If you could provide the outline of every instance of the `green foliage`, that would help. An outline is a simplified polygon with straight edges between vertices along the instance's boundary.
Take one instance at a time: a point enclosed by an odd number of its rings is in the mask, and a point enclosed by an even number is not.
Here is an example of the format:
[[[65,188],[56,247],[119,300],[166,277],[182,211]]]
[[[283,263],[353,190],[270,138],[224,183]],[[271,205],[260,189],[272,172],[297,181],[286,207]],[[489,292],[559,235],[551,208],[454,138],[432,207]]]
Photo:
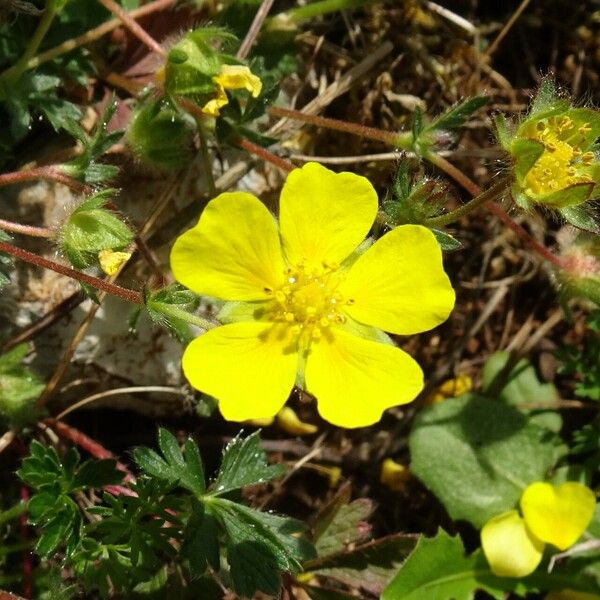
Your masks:
[[[480,548],[467,557],[460,538],[450,536],[441,529],[433,539],[421,538],[412,553],[400,569],[397,575],[383,593],[380,600],[420,600],[426,598],[430,600],[474,600],[476,591],[484,591],[497,600],[505,599],[508,592],[512,592],[521,597],[533,592],[568,589],[584,592],[597,592],[597,581],[589,574],[569,568],[556,568],[550,573],[541,571],[523,579],[506,578],[495,576],[491,571]]]
[[[119,217],[105,207],[109,199],[115,192],[114,190],[104,190],[89,197],[80,204],[63,224],[60,231],[60,240],[61,248],[65,255],[74,266],[81,269],[98,264],[98,253],[104,249],[118,250],[127,246],[133,239],[133,232]]]
[[[458,103],[451,107],[427,124],[423,130],[424,134],[438,130],[450,130],[460,128],[474,112],[488,103],[489,98],[480,96],[475,96]]]
[[[173,106],[171,103],[149,99],[138,106],[134,112],[128,126],[126,136],[128,144],[137,159],[143,164],[159,170],[173,170],[178,169],[185,165],[191,158],[193,127],[193,120]]]
[[[32,441],[30,448],[30,455],[24,459],[17,474],[24,483],[36,490],[29,502],[29,519],[34,524],[42,526],[41,534],[36,545],[36,552],[43,557],[48,556],[55,552],[59,546],[64,547],[67,556],[71,556],[81,543],[83,522],[80,509],[71,495],[83,489],[96,488],[120,482],[124,474],[116,469],[116,462],[111,459],[93,461],[89,460],[81,463],[78,452],[72,447],[61,459],[54,448],[44,446],[36,441]]]
[[[186,313],[191,314],[198,308],[199,299],[196,294],[179,284],[173,284],[156,291],[146,290],[145,297],[145,308],[152,321],[169,329],[173,335],[184,342],[190,341],[193,337],[189,322],[183,318]]]
[[[448,199],[448,190],[446,186],[435,180],[419,179],[410,179],[408,168],[408,164],[405,162],[400,165],[394,179],[392,187],[382,205],[384,223],[391,228],[404,224],[421,224],[426,225],[428,220],[441,214],[442,210]],[[460,249],[462,245],[458,240],[446,232],[436,229],[431,229],[443,250],[448,251]]]
[[[9,272],[13,266],[13,262],[12,257],[6,254],[7,253],[0,252],[0,288],[9,283],[10,283],[10,277]],[[7,233],[0,229],[0,241],[5,242],[11,242],[12,239]]]
[[[464,519],[479,527],[492,517],[515,507],[527,484],[545,479],[556,458],[557,439],[553,433],[532,423],[526,416],[514,408],[501,402],[469,394],[459,398],[450,399],[423,410],[415,420],[409,440],[411,455],[411,468],[415,475],[437,496],[453,519]]]
[[[202,461],[197,444],[188,438],[182,450],[173,434],[161,428],[158,439],[160,453],[148,448],[136,448],[133,456],[143,472],[139,479],[117,489],[118,495],[104,492],[101,503],[83,508],[78,505],[78,494],[121,482],[123,477],[114,460],[91,460],[80,464],[78,452],[72,448],[61,458],[57,452],[34,441],[18,473],[20,479],[34,490],[28,506],[31,523],[43,528],[35,551],[43,557],[50,557],[58,551],[64,552],[67,567],[72,568],[76,582],[89,592],[97,590],[104,599],[115,593],[130,597],[133,590],[141,591],[145,589],[164,594],[173,583],[163,568],[173,564],[193,587],[195,581],[205,581],[198,589],[204,589],[207,582],[201,578],[209,565],[229,581],[239,595],[251,598],[258,589],[272,595],[279,591],[281,572],[300,572],[302,561],[315,557],[313,546],[299,535],[305,527],[301,522],[248,507],[239,501],[239,490],[243,487],[269,481],[282,474],[281,467],[268,465],[257,432],[245,439],[237,438],[224,450],[222,465],[214,483],[207,489]]]
[[[60,170],[71,177],[93,185],[104,183],[116,177],[119,170],[117,166],[100,163],[99,160],[111,146],[117,142],[123,135],[123,131],[114,131],[109,134],[106,130],[109,122],[114,114],[117,106],[114,98],[100,116],[94,132],[90,137],[77,121],[68,122],[66,127],[73,137],[80,141],[83,147],[83,153],[74,159],[60,166]]]
[[[565,343],[557,352],[557,357],[562,363],[559,369],[560,374],[575,378],[574,392],[576,396],[600,402],[600,311],[597,310],[590,314],[586,321],[588,328],[581,347]]]
[[[27,344],[20,344],[0,357],[0,416],[5,419],[13,426],[18,427],[34,421],[37,416],[34,406],[34,402],[39,396],[44,387],[44,383],[34,372],[31,368],[22,363],[29,351]]]

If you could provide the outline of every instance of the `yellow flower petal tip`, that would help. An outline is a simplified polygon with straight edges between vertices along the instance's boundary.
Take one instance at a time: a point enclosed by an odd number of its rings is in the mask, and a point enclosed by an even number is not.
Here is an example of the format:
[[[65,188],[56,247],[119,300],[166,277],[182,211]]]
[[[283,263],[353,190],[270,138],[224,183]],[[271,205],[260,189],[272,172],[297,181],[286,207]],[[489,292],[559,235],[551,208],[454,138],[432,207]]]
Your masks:
[[[122,265],[128,261],[131,257],[131,253],[116,251],[109,249],[99,251],[98,256],[98,261],[103,272],[109,276],[113,276],[117,274]]]
[[[551,592],[545,596],[544,600],[600,600],[600,595],[591,593],[581,592],[576,591],[568,589],[558,590]]]
[[[489,520],[481,530],[481,540],[484,553],[493,573],[498,576],[519,578],[531,574],[537,567],[541,561],[545,544],[532,535],[525,522],[519,515],[517,511],[513,510],[499,515]]]
[[[295,411],[289,407],[284,407],[277,415],[276,419],[279,428],[291,435],[298,436],[311,435],[317,432],[318,428],[313,424],[308,423],[301,421]]]
[[[262,83],[259,77],[253,74],[247,66],[241,65],[225,65],[221,65],[219,74],[212,80],[226,90],[231,89],[244,89],[251,93],[252,97],[258,97],[262,90]]]
[[[395,491],[401,491],[405,488],[406,484],[411,478],[411,474],[408,467],[397,462],[390,458],[386,458],[381,465],[380,478],[380,482],[389,488]]]
[[[171,253],[171,266],[177,281],[199,294],[232,302],[236,307],[227,314],[227,324],[209,331],[189,344],[182,359],[183,372],[193,387],[216,398],[224,418],[235,421],[273,417],[283,408],[301,369],[306,390],[316,397],[319,414],[333,425],[350,428],[375,424],[387,409],[410,402],[423,390],[423,370],[408,354],[387,341],[379,329],[395,333],[419,333],[442,323],[454,305],[454,292],[443,269],[441,251],[431,231],[418,225],[401,226],[383,236],[357,258],[356,252],[373,224],[378,210],[378,196],[368,179],[351,173],[335,173],[314,162],[291,172],[282,189],[279,224],[260,200],[245,192],[224,193],[208,203],[197,225],[177,238]],[[280,420],[297,436],[315,432],[312,425],[298,423],[287,411]]]
[[[446,399],[455,397],[459,397],[471,391],[473,387],[473,382],[470,376],[463,374],[459,374],[456,378],[450,379],[444,382],[428,395],[425,401],[425,404],[433,404],[441,402]]]
[[[521,498],[520,505],[523,516],[531,532],[542,541],[552,544],[561,550],[565,550],[574,544],[582,535],[592,519],[596,504],[595,494],[586,486],[577,482],[567,482],[557,487],[549,483],[541,482],[536,482],[527,487]]]

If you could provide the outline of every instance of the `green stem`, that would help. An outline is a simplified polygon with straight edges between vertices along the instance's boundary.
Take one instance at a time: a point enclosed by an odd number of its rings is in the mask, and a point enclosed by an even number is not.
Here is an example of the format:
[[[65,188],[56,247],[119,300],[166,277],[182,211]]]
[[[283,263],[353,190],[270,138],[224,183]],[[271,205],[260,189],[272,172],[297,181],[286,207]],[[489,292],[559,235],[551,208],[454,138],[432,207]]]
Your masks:
[[[440,216],[427,219],[424,224],[429,227],[440,228],[452,223],[489,202],[496,200],[502,197],[508,186],[508,180],[504,178],[465,204],[450,212]]]
[[[27,509],[27,502],[20,502],[12,507],[0,513],[0,525],[13,520],[17,518],[24,513]]]
[[[288,21],[297,22],[332,13],[347,10],[368,6],[379,0],[319,0],[297,8],[293,8],[278,14],[268,21],[279,20],[279,19]]]
[[[54,19],[57,13],[56,9],[48,7],[43,14],[40,21],[23,54],[15,65],[0,74],[0,78],[8,83],[17,80],[27,68],[27,64],[32,57],[36,54]]]
[[[152,309],[163,314],[199,327],[205,330],[209,330],[219,325],[214,322],[194,314],[188,312],[170,304],[157,302],[152,302]]]

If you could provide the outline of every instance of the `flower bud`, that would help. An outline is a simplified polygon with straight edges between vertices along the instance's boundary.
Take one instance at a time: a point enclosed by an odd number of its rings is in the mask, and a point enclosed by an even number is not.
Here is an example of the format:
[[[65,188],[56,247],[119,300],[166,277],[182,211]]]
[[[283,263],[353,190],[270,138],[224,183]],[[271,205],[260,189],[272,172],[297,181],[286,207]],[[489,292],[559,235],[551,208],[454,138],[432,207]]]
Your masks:
[[[537,204],[560,211],[567,220],[577,226],[581,226],[580,222],[573,222],[574,208],[591,199],[597,194],[600,181],[600,162],[593,147],[600,134],[600,112],[586,108],[574,108],[568,101],[558,97],[552,80],[546,78],[533,102],[529,114],[519,123],[508,123],[502,115],[496,119],[497,136],[500,144],[511,156],[513,163],[514,182],[512,190],[515,201],[525,210]]]

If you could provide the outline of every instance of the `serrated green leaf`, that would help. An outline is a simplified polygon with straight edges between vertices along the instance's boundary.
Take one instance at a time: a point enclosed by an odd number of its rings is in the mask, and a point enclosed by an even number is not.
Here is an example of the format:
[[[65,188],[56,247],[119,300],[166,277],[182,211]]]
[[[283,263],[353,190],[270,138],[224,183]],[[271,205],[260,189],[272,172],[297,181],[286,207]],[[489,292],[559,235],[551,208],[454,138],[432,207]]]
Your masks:
[[[182,556],[189,561],[191,573],[195,577],[202,575],[206,570],[208,564],[217,571],[220,569],[220,552],[218,523],[214,515],[206,511],[202,504],[194,501],[192,505],[192,512],[184,532],[184,542],[182,548]]]
[[[438,130],[442,130],[455,129],[461,127],[471,114],[489,102],[489,98],[481,96],[476,96],[465,100],[453,106],[437,117],[424,128],[426,132]]]
[[[186,440],[184,456],[175,437],[165,429],[161,428],[159,432],[159,445],[164,458],[149,448],[142,447],[134,449],[134,458],[139,467],[147,474],[180,486],[200,497],[205,491],[205,484],[202,464],[197,445],[190,439]]]
[[[531,169],[544,151],[544,145],[540,142],[533,140],[521,138],[517,138],[512,141],[510,151],[515,160],[515,173],[518,181],[523,181]]]
[[[560,213],[568,223],[580,229],[596,234],[600,233],[600,228],[594,216],[592,207],[586,205],[581,205],[577,206],[567,206],[559,209]]]
[[[443,251],[450,252],[458,250],[462,248],[462,243],[457,239],[451,235],[446,232],[437,229],[431,228],[431,230]]]
[[[116,468],[116,460],[112,459],[101,459],[97,460],[89,460],[83,463],[77,472],[73,480],[73,484],[74,488],[100,488],[107,485],[116,484],[120,483],[123,479],[124,473]]]
[[[245,438],[236,437],[228,444],[224,451],[221,466],[217,478],[211,487],[210,494],[216,496],[223,495],[250,485],[267,482],[282,475],[286,471],[282,465],[268,465],[266,454],[260,445],[260,437],[258,431]]]
[[[409,440],[411,455],[411,470],[439,499],[453,519],[464,519],[479,527],[492,517],[515,507],[525,487],[533,482],[544,480],[555,461],[558,441],[554,434],[529,422],[528,418],[516,409],[499,402],[470,394],[459,398],[449,399],[423,410],[415,420]]]

